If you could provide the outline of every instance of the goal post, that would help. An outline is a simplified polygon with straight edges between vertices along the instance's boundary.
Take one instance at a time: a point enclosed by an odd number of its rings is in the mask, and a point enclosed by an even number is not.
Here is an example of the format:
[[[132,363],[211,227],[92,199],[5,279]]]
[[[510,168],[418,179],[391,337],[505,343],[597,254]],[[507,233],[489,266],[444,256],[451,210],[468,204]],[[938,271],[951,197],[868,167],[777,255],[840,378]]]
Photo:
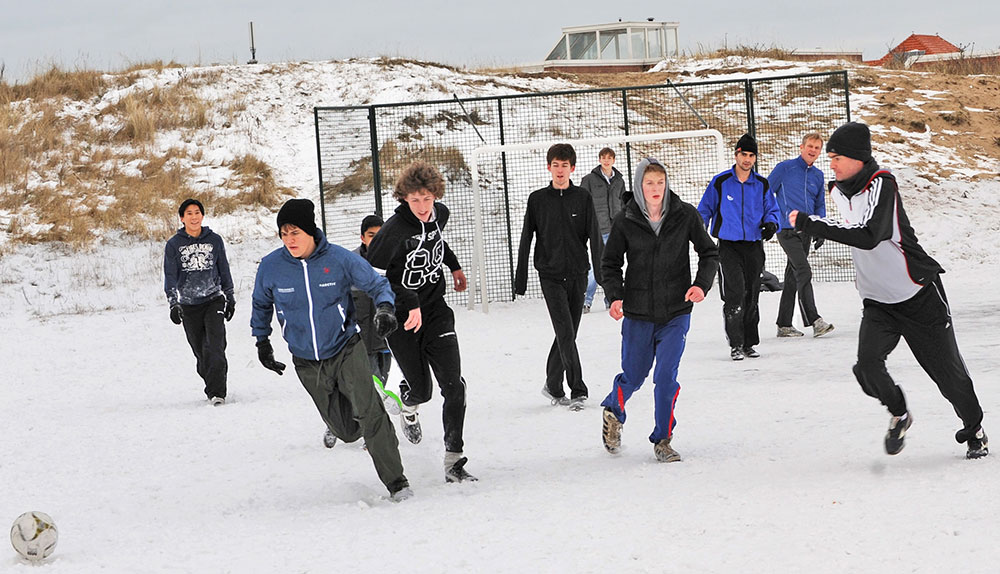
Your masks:
[[[513,156],[523,157],[532,171],[540,171],[544,163],[544,152],[555,143],[568,143],[577,150],[577,168],[584,167],[575,173],[573,179],[577,182],[589,170],[584,166],[597,165],[597,152],[591,157],[582,157],[581,150],[592,151],[601,147],[619,147],[626,146],[633,158],[655,157],[666,166],[671,189],[686,201],[696,203],[711,177],[722,171],[731,163],[722,134],[714,129],[695,130],[574,139],[552,139],[516,144],[486,145],[475,148],[468,160],[471,175],[474,215],[473,255],[469,289],[468,309],[475,309],[477,288],[483,312],[488,314],[490,299],[490,280],[487,271],[486,239],[484,198],[489,198],[492,190],[482,190],[483,178],[479,171],[488,156],[500,156],[506,168]],[[520,235],[521,222],[515,218],[510,218],[508,240],[516,253],[515,243]],[[616,166],[626,179],[626,189],[632,192],[631,167],[619,162]],[[532,177],[532,190],[545,185],[539,177]],[[523,215],[523,209],[516,210],[508,209],[508,213]],[[526,191],[522,190],[521,201],[526,204]],[[539,151],[543,158],[538,161]]]

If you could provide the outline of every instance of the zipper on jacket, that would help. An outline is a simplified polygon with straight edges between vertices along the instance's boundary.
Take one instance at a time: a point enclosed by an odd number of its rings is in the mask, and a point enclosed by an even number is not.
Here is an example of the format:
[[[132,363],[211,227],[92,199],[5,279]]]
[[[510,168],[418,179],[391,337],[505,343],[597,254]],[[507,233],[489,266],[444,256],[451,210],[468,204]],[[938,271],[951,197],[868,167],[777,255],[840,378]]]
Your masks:
[[[307,298],[312,342],[314,349],[315,360],[320,361],[317,342],[313,300],[311,296],[311,293],[307,262],[305,260],[301,260],[305,282],[305,287]]]

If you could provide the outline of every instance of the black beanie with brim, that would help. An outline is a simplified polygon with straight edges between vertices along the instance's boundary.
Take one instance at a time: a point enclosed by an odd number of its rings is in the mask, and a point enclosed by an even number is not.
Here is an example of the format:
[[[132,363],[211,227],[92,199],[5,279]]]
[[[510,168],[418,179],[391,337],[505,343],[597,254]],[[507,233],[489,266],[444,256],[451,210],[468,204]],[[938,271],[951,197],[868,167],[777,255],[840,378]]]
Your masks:
[[[277,225],[279,233],[284,225],[289,224],[297,227],[311,236],[315,236],[316,228],[313,201],[306,199],[290,199],[280,209],[277,215]]]

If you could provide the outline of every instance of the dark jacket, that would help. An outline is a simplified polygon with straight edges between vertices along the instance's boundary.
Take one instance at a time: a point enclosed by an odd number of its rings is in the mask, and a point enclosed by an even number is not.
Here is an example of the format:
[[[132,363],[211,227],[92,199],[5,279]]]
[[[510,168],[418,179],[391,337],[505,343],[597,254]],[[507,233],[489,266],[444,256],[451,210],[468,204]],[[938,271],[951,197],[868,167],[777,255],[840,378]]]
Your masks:
[[[164,257],[164,290],[169,304],[198,305],[224,294],[230,297],[234,291],[234,285],[222,238],[208,227],[203,225],[199,237],[191,237],[183,227],[166,243]]]
[[[375,311],[375,304],[369,295],[360,289],[352,286],[352,296],[354,301],[356,321],[361,331],[361,336],[369,355],[388,350],[388,346],[385,339],[377,336],[373,322]],[[353,252],[367,260],[367,247],[362,242]]]
[[[634,199],[627,202],[622,212],[615,217],[601,263],[601,268],[604,279],[602,286],[609,300],[623,300],[623,313],[627,317],[659,324],[666,323],[680,315],[690,313],[694,303],[683,300],[690,286],[699,286],[706,294],[711,287],[718,265],[718,249],[708,234],[696,209],[683,201],[671,190],[665,199],[668,203],[659,234],[655,234],[648,220]],[[691,281],[689,250],[692,243],[699,257],[695,281]],[[623,279],[623,269],[627,259],[627,266]]]
[[[580,187],[590,192],[593,199],[599,228],[602,236],[610,233],[611,223],[615,216],[621,211],[623,202],[622,197],[625,191],[625,184],[622,174],[616,168],[612,167],[613,174],[610,180],[605,178],[601,166],[599,165],[582,178]]]
[[[541,278],[559,280],[587,275],[590,268],[587,245],[589,240],[596,281],[600,284],[601,278],[599,266],[603,243],[597,223],[593,200],[590,194],[581,188],[572,184],[566,190],[557,190],[550,185],[532,192],[528,199],[518,253],[518,258],[515,279],[515,294],[523,295],[527,288],[528,258],[533,237],[537,234],[534,252],[534,266]]]
[[[456,257],[443,238],[443,231],[451,214],[445,205],[435,201],[433,221],[424,223],[415,216],[406,203],[401,203],[373,239],[368,250],[368,262],[377,269],[383,270],[396,295],[396,314],[402,324],[411,310],[439,303],[444,303],[445,285],[448,279],[441,269],[442,262],[453,272],[461,269]]]
[[[358,331],[356,324],[351,288],[355,286],[366,291],[378,303],[393,304],[393,293],[387,281],[359,256],[339,246],[328,243],[321,229],[314,233],[318,245],[307,259],[296,259],[283,246],[263,258],[258,266],[252,300],[251,326],[253,335],[259,340],[270,336],[272,317],[276,310],[281,333],[293,355],[305,359],[318,361],[335,357]]]
[[[715,176],[707,187],[697,209],[713,237],[733,241],[762,241],[760,226],[767,222],[772,222],[780,229],[780,211],[773,194],[769,192],[769,184],[767,179],[755,172],[751,172],[745,182],[740,182],[736,174],[734,167]]]
[[[837,222],[814,215],[797,217],[795,229],[815,236],[822,237],[851,246],[857,277],[856,284],[862,298],[890,304],[904,301],[910,298],[944,271],[938,262],[928,255],[919,244],[903,207],[895,179],[889,171],[879,169],[874,159],[868,161],[857,175],[845,182],[830,182],[830,194],[844,222]]]

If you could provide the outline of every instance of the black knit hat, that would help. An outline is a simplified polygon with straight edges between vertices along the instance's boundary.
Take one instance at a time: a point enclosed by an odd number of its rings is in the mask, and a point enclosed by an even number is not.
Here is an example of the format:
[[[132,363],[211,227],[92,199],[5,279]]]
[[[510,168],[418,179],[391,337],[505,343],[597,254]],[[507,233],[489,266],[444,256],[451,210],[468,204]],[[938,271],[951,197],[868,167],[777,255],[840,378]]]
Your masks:
[[[863,123],[855,122],[848,122],[836,129],[830,137],[826,145],[827,152],[866,162],[872,158],[870,132],[869,127]]]
[[[373,227],[379,227],[383,226],[384,222],[382,218],[375,214],[366,216],[362,221],[361,226],[361,234],[364,235],[367,231],[369,229]]]
[[[307,199],[290,199],[280,209],[277,215],[277,224],[280,235],[281,228],[287,224],[292,224],[311,236],[315,236],[316,228],[313,202]]]
[[[196,199],[190,198],[183,201],[178,209],[179,217],[183,218],[185,212],[188,207],[192,205],[196,205],[204,217],[205,213],[204,207],[201,202]]]
[[[744,134],[736,144],[735,151],[737,153],[741,151],[752,153],[756,155],[758,154],[758,147],[755,138],[749,134]]]

